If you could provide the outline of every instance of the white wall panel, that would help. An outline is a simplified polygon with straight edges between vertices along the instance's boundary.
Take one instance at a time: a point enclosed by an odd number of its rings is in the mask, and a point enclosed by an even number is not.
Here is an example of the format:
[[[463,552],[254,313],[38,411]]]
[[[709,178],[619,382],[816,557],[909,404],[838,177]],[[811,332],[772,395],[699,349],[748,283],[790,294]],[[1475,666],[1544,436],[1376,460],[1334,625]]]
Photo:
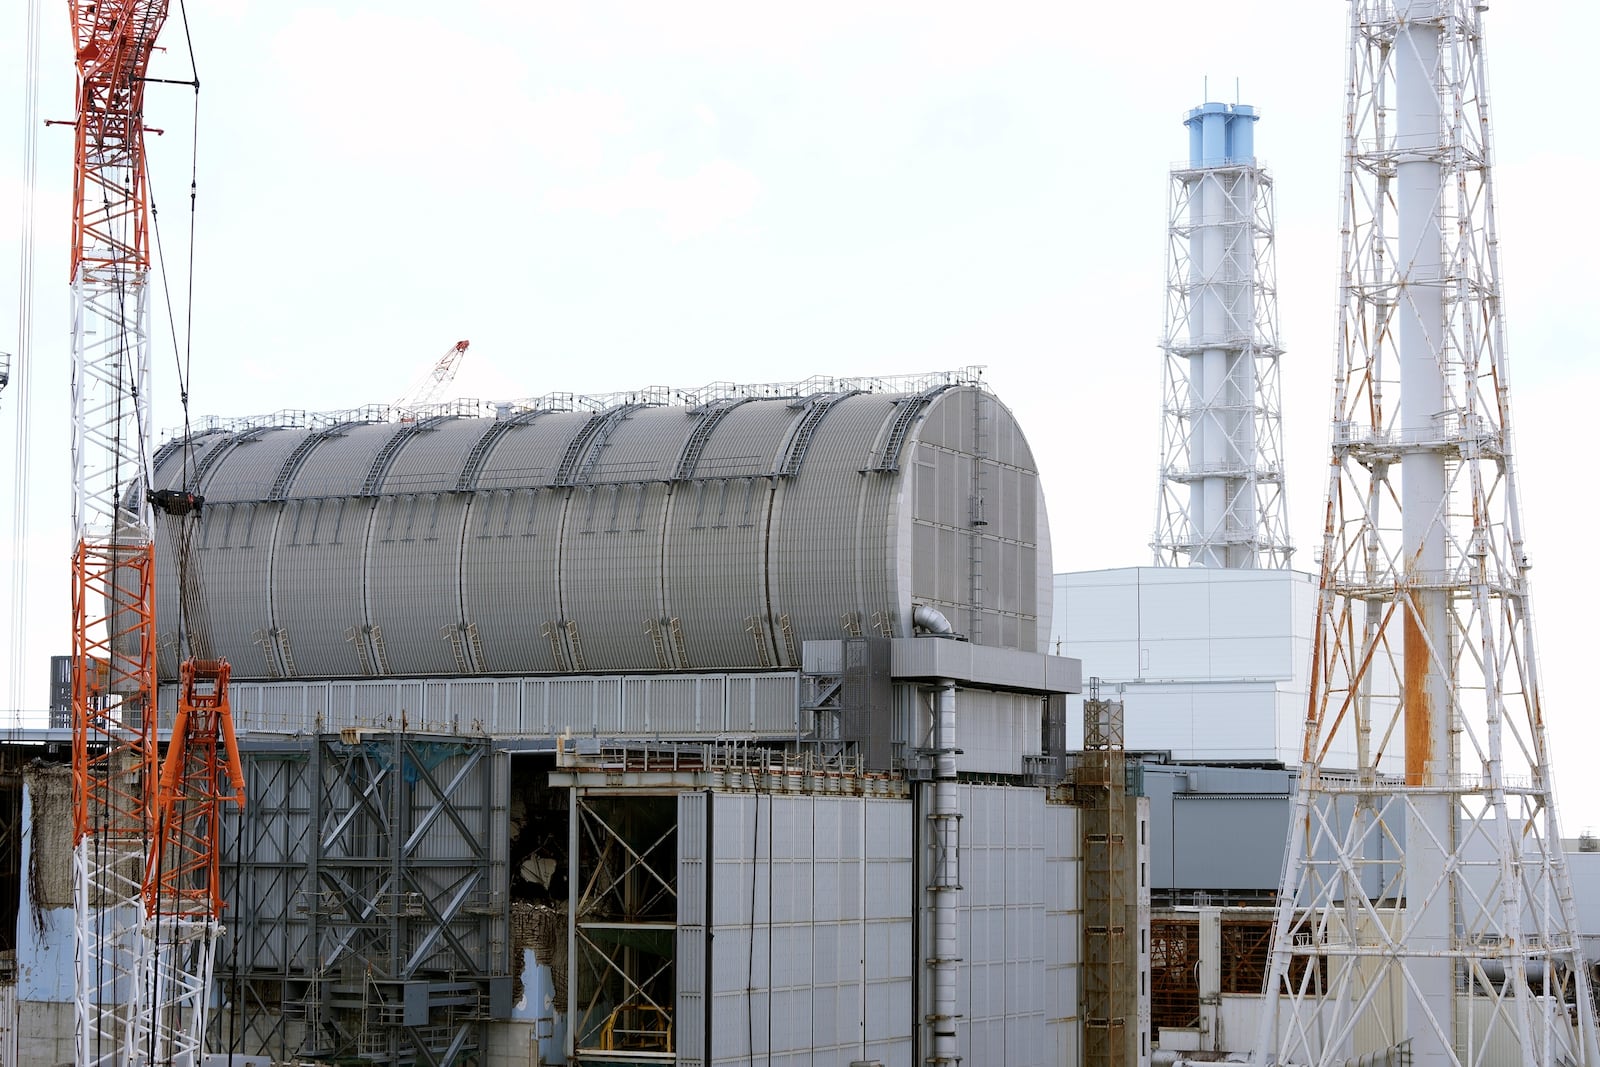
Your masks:
[[[1292,763],[1298,760],[1316,595],[1315,577],[1298,572],[1144,567],[1056,575],[1052,651],[1082,659],[1084,676],[1102,679],[1102,694],[1125,699],[1128,747],[1170,751],[1177,759],[1262,759]],[[1069,744],[1082,744],[1080,700],[1068,711]]]
[[[910,1067],[912,958],[911,935],[912,805],[907,800],[717,793],[712,798],[713,1028],[710,1064],[778,1063],[839,1063],[875,1057],[900,1067]],[[680,947],[688,936],[703,938],[705,794],[680,800],[680,819],[696,822],[699,831],[680,826]],[[703,966],[700,974],[679,974],[679,1062],[703,1063]],[[899,908],[876,901],[884,888],[900,895]]]

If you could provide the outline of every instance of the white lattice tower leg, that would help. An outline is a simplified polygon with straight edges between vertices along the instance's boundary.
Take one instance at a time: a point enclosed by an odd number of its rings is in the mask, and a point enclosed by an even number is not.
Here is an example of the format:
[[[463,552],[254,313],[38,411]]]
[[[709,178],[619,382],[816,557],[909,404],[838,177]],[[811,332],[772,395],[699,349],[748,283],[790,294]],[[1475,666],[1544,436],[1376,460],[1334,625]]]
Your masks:
[[[136,1064],[189,1065],[196,1067],[202,1063],[216,948],[223,927],[216,920],[162,915],[146,918],[142,926],[143,943],[154,950],[145,952],[133,1020],[131,1062]]]
[[[1335,378],[1335,426],[1304,762],[1286,859],[1264,1010],[1254,1052],[1256,1061],[1316,1065],[1368,1064],[1597,1066],[1594,1012],[1554,804],[1532,626],[1527,562],[1517,500],[1496,251],[1480,6],[1460,0],[1352,0],[1346,148],[1341,346]]]
[[[76,931],[75,973],[76,1061],[79,1065],[121,1064],[134,1039],[129,1011],[139,986],[143,949],[139,905],[142,852],[135,847],[119,851],[99,845],[91,838],[84,838],[73,851]],[[121,900],[122,906],[110,907],[91,902]]]
[[[75,949],[79,979],[75,991],[76,1040],[81,1063],[127,1062],[133,1046],[130,1028],[146,947],[140,934],[154,741],[154,654],[153,579],[141,466],[149,424],[149,354],[144,276],[86,269],[73,288],[73,463],[78,542],[74,582],[74,816],[81,830],[75,848]]]

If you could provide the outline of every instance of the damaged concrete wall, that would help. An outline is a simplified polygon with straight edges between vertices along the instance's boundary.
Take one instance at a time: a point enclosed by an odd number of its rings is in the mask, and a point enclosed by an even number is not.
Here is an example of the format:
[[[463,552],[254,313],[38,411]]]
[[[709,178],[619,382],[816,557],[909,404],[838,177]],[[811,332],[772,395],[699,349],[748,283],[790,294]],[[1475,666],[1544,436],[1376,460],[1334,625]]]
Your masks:
[[[74,998],[74,916],[72,906],[72,854],[71,769],[62,765],[32,764],[24,770],[22,864],[25,872],[17,933],[17,994],[19,1002],[19,1036],[23,1062],[56,1063],[71,1059],[72,1005]]]

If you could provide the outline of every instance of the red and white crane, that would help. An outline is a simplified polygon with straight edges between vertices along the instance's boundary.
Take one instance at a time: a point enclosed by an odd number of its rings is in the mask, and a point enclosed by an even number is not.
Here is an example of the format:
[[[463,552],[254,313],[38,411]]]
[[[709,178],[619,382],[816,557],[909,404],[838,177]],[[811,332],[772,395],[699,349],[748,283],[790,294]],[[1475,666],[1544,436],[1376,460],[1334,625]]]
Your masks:
[[[211,965],[222,908],[217,886],[219,779],[225,770],[235,800],[242,803],[243,787],[226,699],[227,665],[193,660],[185,663],[168,767],[161,771],[157,737],[152,499],[174,521],[197,521],[196,501],[185,494],[148,494],[145,487],[152,438],[150,313],[151,225],[143,106],[148,67],[168,11],[168,0],[70,0],[77,78],[72,244],[72,474],[76,545],[73,562],[73,778],[76,957],[75,1010],[77,1064],[200,1063]]]
[[[401,397],[394,401],[392,406],[402,420],[414,419],[418,410],[437,402],[445,389],[453,382],[462,360],[470,345],[469,340],[460,340],[444,353],[423,376],[413,383]]]

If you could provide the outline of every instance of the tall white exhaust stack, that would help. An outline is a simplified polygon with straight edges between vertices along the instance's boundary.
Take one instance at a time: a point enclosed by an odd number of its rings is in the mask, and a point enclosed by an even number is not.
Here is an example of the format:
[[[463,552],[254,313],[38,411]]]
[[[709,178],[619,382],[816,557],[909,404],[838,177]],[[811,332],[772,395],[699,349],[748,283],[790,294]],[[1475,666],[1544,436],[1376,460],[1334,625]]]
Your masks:
[[[1254,1062],[1327,1067],[1356,1063],[1444,1067],[1597,1067],[1600,1063],[1589,971],[1555,809],[1546,724],[1561,714],[1540,696],[1529,569],[1513,456],[1510,379],[1504,344],[1483,45],[1483,5],[1475,0],[1352,0],[1344,136],[1341,310],[1318,605],[1302,756]]]
[[[1157,566],[1191,565],[1224,568],[1288,568],[1291,551],[1284,502],[1272,191],[1271,180],[1254,156],[1255,109],[1241,104],[1205,103],[1186,114],[1190,157],[1172,170],[1163,384],[1162,455],[1156,526],[1152,545]]]

